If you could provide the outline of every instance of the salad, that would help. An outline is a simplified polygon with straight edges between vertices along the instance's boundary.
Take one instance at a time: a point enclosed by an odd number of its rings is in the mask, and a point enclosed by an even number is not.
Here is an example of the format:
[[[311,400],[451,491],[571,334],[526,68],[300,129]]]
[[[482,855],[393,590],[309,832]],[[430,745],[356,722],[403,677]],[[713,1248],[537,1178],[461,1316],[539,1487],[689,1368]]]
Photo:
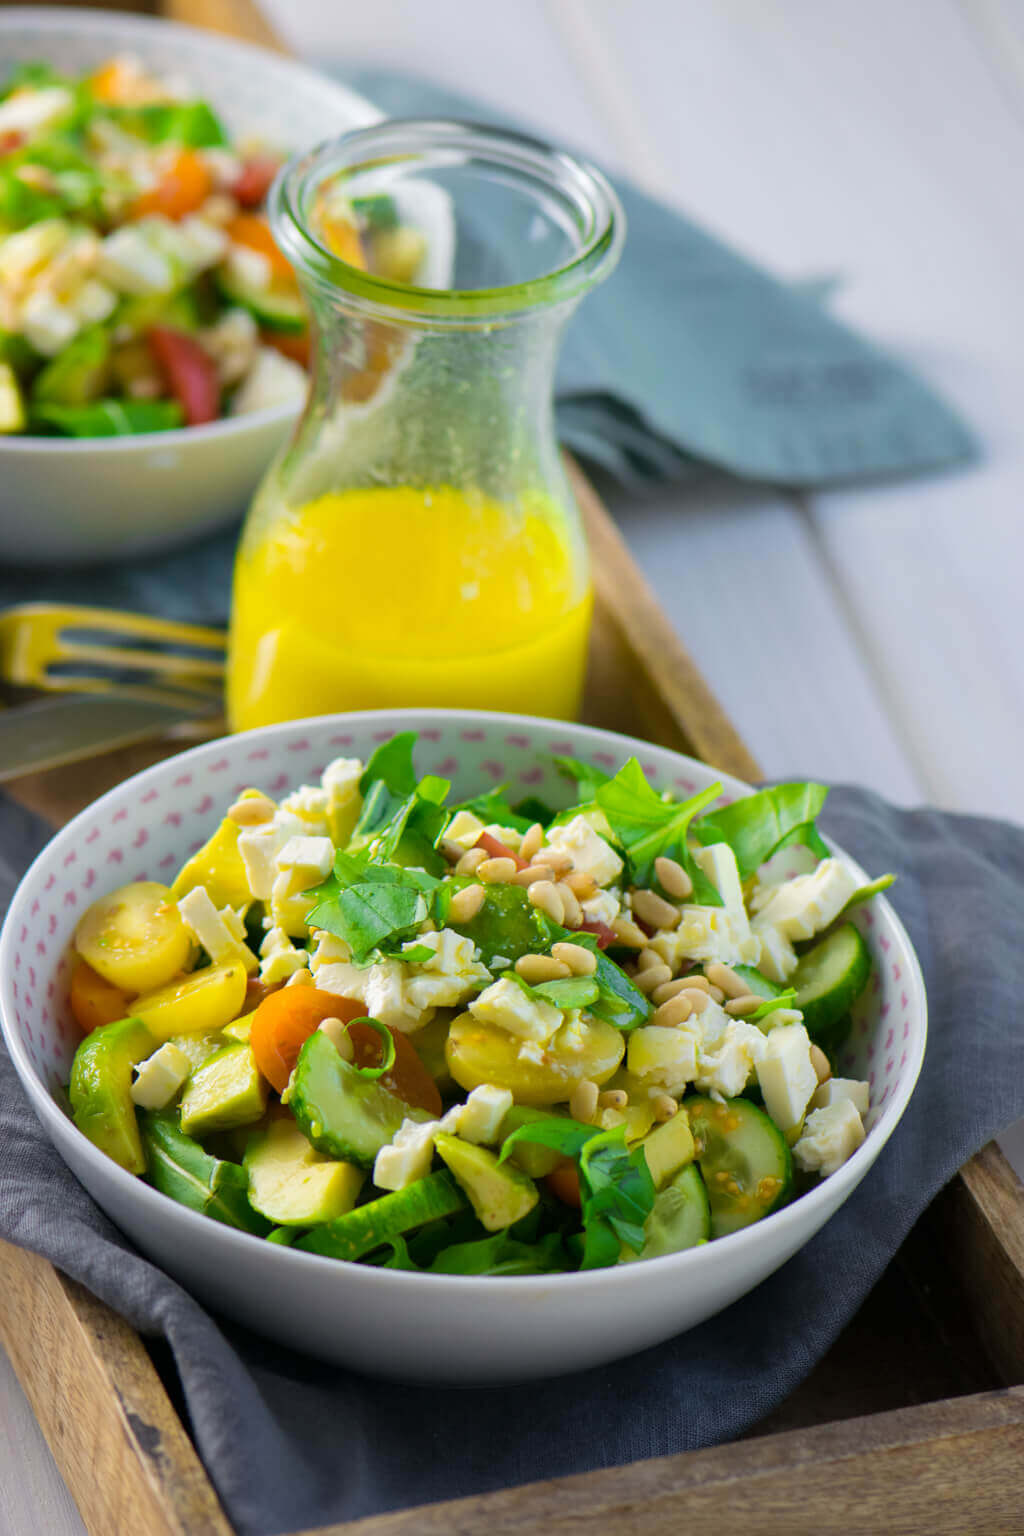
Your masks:
[[[560,812],[533,799],[511,805],[501,787],[453,805],[448,781],[414,770],[415,735],[406,731],[379,747],[368,763],[342,758],[279,802],[248,788],[169,887],[147,881],[127,885],[96,901],[76,928],[69,1003],[85,1034],[74,1059],[68,1095],[77,1126],[107,1155],[176,1201],[257,1237],[339,1259],[426,1272],[515,1275],[595,1268],[668,1254],[729,1234],[769,1214],[842,1165],[863,1141],[869,1087],[832,1071],[873,964],[849,910],[891,883],[889,875],[864,887],[828,851],[814,825],[828,792],[816,783],[785,783],[723,805],[718,784],[682,802],[654,792],[634,758],[612,778],[588,763],[556,758],[576,803]],[[807,873],[791,874],[794,844],[811,851]]]
[[[231,141],[215,110],[177,81],[157,78],[131,57],[116,57],[89,75],[73,80],[42,62],[20,65],[0,90],[0,432],[92,437],[162,431],[303,400],[310,347],[309,323],[294,273],[274,241],[262,205],[284,156],[256,139]],[[318,221],[319,237],[343,260],[400,281],[412,280],[425,253],[423,238],[399,223],[394,204],[386,196],[348,202],[335,193]]]

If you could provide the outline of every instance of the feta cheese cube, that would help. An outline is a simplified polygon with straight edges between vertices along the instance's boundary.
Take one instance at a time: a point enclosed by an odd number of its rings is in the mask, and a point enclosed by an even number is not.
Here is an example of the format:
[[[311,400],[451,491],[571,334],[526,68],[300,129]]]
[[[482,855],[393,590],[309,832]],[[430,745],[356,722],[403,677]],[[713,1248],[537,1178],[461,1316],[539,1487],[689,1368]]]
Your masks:
[[[472,940],[448,928],[437,932],[422,934],[404,946],[408,949],[424,946],[434,951],[431,959],[412,965],[413,973],[406,984],[406,996],[411,1003],[421,1009],[458,1005],[466,1001],[491,981],[490,971],[474,959],[476,952]]]
[[[229,243],[226,254],[225,264],[232,280],[242,288],[263,291],[270,288],[273,272],[269,258],[261,252],[240,244]]]
[[[15,90],[0,105],[0,137],[10,134],[29,136],[54,123],[69,112],[73,105],[73,97],[69,90],[61,86],[27,87]]]
[[[807,1116],[803,1132],[793,1147],[793,1156],[798,1166],[806,1171],[817,1171],[823,1176],[834,1174],[861,1144],[866,1136],[859,1112],[850,1098],[841,1098],[826,1107],[815,1109]]]
[[[68,306],[77,319],[82,325],[102,323],[112,314],[118,303],[117,295],[110,287],[92,278],[86,278],[68,299]]]
[[[483,830],[500,842],[513,853],[518,853],[522,839],[522,835],[517,829],[492,823],[485,826]]]
[[[135,1079],[130,1088],[130,1094],[134,1103],[140,1107],[155,1110],[163,1109],[171,1102],[189,1076],[191,1065],[189,1058],[176,1046],[168,1041],[137,1067]]]
[[[71,234],[71,226],[63,219],[54,218],[41,221],[0,240],[0,281],[5,285],[16,286],[30,281],[68,244]]]
[[[228,245],[227,237],[223,229],[196,214],[192,214],[179,221],[177,228],[181,253],[191,272],[197,273],[213,266],[224,258]]]
[[[687,904],[682,907],[679,926],[672,930],[661,930],[650,940],[650,945],[676,973],[690,961],[717,961],[724,964],[753,963],[760,952],[760,942],[752,935],[746,916],[739,922],[727,908]]]
[[[260,968],[256,957],[237,933],[238,917],[229,907],[224,910],[229,916],[229,922],[216,908],[205,886],[199,885],[190,890],[177,904],[180,915],[199,943],[207,952],[215,965],[240,961],[250,975]]]
[[[754,900],[760,924],[771,925],[791,943],[809,939],[829,925],[839,914],[857,887],[857,880],[836,858],[829,858],[822,861],[812,873],[798,876],[775,887],[756,890]]]
[[[862,1117],[866,1115],[869,1108],[870,1091],[868,1082],[833,1077],[819,1085],[811,1101],[813,1109],[826,1108],[845,1099],[851,1102]]]
[[[314,943],[310,963],[314,971],[321,965],[351,962],[351,949],[347,942],[324,930],[317,929],[313,933]]]
[[[291,837],[305,834],[308,830],[302,819],[279,807],[271,821],[243,829],[239,835],[237,844],[239,853],[245,866],[250,892],[255,899],[265,901],[270,899],[274,882],[279,873],[276,861],[279,854]]]
[[[260,947],[260,979],[268,985],[290,981],[296,974],[307,966],[309,958],[307,951],[295,947],[291,944],[289,936],[283,928],[275,926],[268,931]]]
[[[731,1020],[710,1050],[701,1052],[698,1059],[698,1071],[695,1079],[697,1087],[707,1092],[716,1092],[729,1099],[742,1093],[755,1069],[764,1047],[765,1037],[757,1027],[738,1020]]]
[[[378,1151],[373,1170],[373,1182],[381,1189],[397,1191],[429,1174],[434,1152],[434,1139],[441,1127],[438,1121],[419,1122],[406,1118],[390,1144]]]
[[[634,1030],[628,1035],[627,1054],[627,1067],[629,1072],[647,1082],[655,1083],[675,1093],[696,1077],[698,1070],[698,1039],[694,1032],[681,1028],[647,1025]]]
[[[303,367],[268,347],[260,347],[257,351],[252,367],[233,397],[230,409],[232,416],[268,409],[280,405],[298,405],[305,399],[308,385],[308,375]]]
[[[697,849],[695,856],[696,862],[722,898],[724,906],[731,916],[742,924],[748,920],[736,858],[728,844],[720,843]]]
[[[165,251],[160,250],[141,225],[123,225],[105,237],[101,244],[97,265],[98,277],[117,291],[133,295],[168,292],[175,284],[176,268]]]
[[[480,1022],[501,1028],[524,1040],[547,1043],[562,1023],[561,1011],[547,1002],[530,998],[517,982],[508,977],[503,977],[485,990],[469,1004],[469,1010]]]
[[[327,878],[333,865],[334,849],[330,839],[325,836],[291,836],[278,854],[275,862],[278,870],[291,872],[296,883],[303,880],[307,887],[315,886]]]
[[[281,808],[297,818],[306,825],[305,830],[311,835],[322,837],[328,834],[328,814],[329,796],[327,791],[319,786],[304,785],[281,800]]]
[[[29,295],[21,309],[19,325],[21,333],[36,351],[47,357],[55,356],[79,331],[80,323],[73,310],[61,303],[46,291],[39,289]]]
[[[570,857],[576,870],[589,874],[598,886],[604,887],[612,884],[622,875],[623,860],[593,828],[583,815],[577,815],[567,823],[550,830],[546,837],[546,845]],[[537,857],[541,861],[544,855],[541,851]]]
[[[757,1074],[767,1112],[778,1127],[789,1140],[798,1129],[808,1105],[818,1085],[817,1075],[811,1059],[810,1040],[804,1024],[791,1024],[774,1029],[766,1037],[757,1067]]]
[[[485,825],[482,820],[467,810],[459,810],[455,814],[445,830],[445,839],[456,844],[465,852],[474,846],[485,829]]]
[[[583,913],[587,920],[602,922],[610,927],[621,912],[620,893],[616,890],[600,890],[592,897],[581,903]]]
[[[792,944],[776,926],[757,915],[751,923],[751,933],[759,948],[759,953],[754,963],[768,979],[778,984],[784,984],[792,974],[798,964],[798,958]]]
[[[359,758],[337,758],[327,765],[321,777],[321,785],[327,796],[327,809],[328,831],[336,846],[343,847],[349,840],[362,808],[362,796],[358,785],[365,767]]]
[[[498,1141],[502,1124],[514,1101],[512,1093],[507,1089],[488,1084],[481,1084],[471,1091],[457,1118],[456,1133],[465,1140],[478,1144],[492,1145]]]

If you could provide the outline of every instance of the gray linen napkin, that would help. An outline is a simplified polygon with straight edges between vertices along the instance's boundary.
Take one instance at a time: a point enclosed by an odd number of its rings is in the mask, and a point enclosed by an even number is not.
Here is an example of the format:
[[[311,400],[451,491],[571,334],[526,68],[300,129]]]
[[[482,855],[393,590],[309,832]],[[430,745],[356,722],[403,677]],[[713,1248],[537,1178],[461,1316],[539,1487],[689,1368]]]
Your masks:
[[[894,869],[900,877],[891,895],[917,947],[931,998],[930,1039],[923,1072],[908,1111],[869,1176],[819,1235],[758,1289],[703,1326],[632,1359],[552,1382],[512,1388],[438,1389],[380,1383],[286,1351],[208,1313],[128,1245],[70,1174],[37,1125],[6,1055],[0,1048],[0,1236],[46,1255],[150,1336],[168,1340],[200,1454],[241,1536],[262,1536],[714,1444],[734,1438],[771,1410],[805,1377],[856,1311],[927,1204],[970,1154],[1024,1113],[1024,1035],[1016,1019],[1024,975],[1019,919],[1024,891],[1024,830],[984,819],[897,809],[866,791],[840,787],[830,798],[823,825],[870,870]],[[26,860],[46,836],[42,824],[0,799],[0,912]]]

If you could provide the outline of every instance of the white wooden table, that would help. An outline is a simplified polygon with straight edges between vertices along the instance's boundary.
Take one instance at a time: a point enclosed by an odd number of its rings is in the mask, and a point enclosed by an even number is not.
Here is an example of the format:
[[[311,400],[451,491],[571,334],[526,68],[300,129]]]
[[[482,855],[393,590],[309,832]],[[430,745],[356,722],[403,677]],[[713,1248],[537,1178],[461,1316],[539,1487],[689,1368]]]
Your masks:
[[[642,499],[602,486],[628,540],[701,669],[769,775],[809,775],[870,785],[893,800],[1024,820],[1024,198],[1024,5],[1014,0],[629,0],[379,0],[361,7],[330,0],[264,0],[269,17],[296,50],[318,60],[363,61],[418,72],[532,120],[543,134],[576,146],[682,209],[785,278],[834,273],[840,280],[836,312],[905,356],[960,406],[984,443],[984,464],[957,475],[797,498],[743,491],[661,491]],[[65,1536],[83,1529],[7,1364],[0,1359],[0,1536]],[[1004,1144],[1024,1173],[1024,1129],[1017,1127]],[[751,596],[770,592],[771,625]]]

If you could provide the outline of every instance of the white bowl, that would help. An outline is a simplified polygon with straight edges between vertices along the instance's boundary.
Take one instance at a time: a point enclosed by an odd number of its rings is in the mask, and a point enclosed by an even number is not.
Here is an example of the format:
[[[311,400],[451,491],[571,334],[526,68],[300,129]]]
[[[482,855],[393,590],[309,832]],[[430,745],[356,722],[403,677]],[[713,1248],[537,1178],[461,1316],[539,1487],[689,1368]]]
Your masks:
[[[28,564],[83,563],[130,557],[182,544],[242,515],[269,461],[286,440],[299,411],[289,404],[193,428],[126,438],[69,440],[35,437],[0,437],[0,554],[7,562]],[[18,62],[41,58],[70,73],[81,73],[117,53],[133,53],[157,73],[182,77],[218,111],[231,135],[256,134],[284,152],[304,149],[347,130],[380,120],[380,112],[360,96],[285,57],[190,27],[117,13],[28,6],[0,9],[0,80]]]
[[[508,779],[516,796],[533,792],[556,804],[569,803],[568,787],[550,765],[551,753],[570,754],[613,770],[635,751],[656,788],[689,794],[721,777],[728,798],[744,795],[747,786],[673,752],[595,729],[526,717],[459,711],[401,710],[325,717],[264,728],[196,748],[131,778],[83,812],[53,839],[20,882],[0,939],[0,1014],[11,1054],[35,1111],[66,1161],[100,1205],[144,1252],[207,1304],[298,1350],[378,1374],[456,1382],[526,1379],[594,1366],[664,1340],[716,1314],[765,1278],[813,1236],[865,1176],[906,1108],[920,1068],[926,1039],[926,1002],[920,970],[905,931],[886,900],[877,897],[857,918],[875,958],[875,979],[858,1006],[842,1070],[873,1085],[866,1141],[841,1169],[794,1203],[747,1229],[684,1253],[612,1269],[541,1277],[493,1278],[423,1275],[344,1263],[264,1242],[197,1215],[122,1170],[80,1134],[59,1104],[78,1036],[67,1002],[69,941],[83,909],[105,891],[132,879],[167,879],[213,830],[233,795],[250,783],[275,794],[313,779],[336,754],[363,756],[400,728],[419,730],[418,767],[453,779],[462,795]]]

